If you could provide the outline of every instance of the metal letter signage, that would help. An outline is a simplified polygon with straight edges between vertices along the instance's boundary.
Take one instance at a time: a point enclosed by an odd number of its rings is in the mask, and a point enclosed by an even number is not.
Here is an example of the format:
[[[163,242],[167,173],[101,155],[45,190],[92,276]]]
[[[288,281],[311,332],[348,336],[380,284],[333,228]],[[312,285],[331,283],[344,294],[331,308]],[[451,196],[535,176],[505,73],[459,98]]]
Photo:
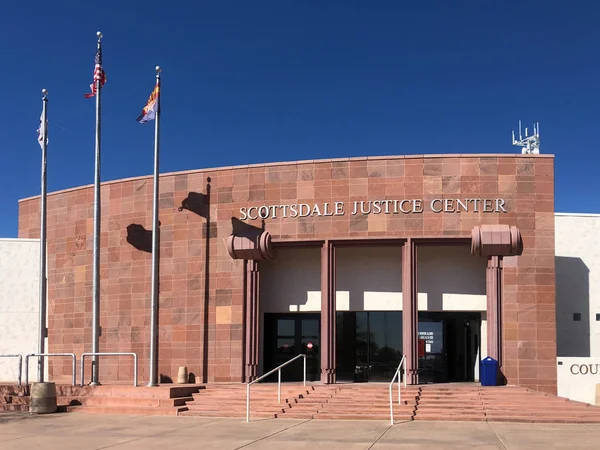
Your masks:
[[[597,364],[572,364],[570,368],[570,372],[574,375],[597,375],[600,370],[600,364],[596,363]]]
[[[244,207],[240,208],[240,220],[250,220],[307,217],[338,216],[345,215],[347,211],[351,215],[388,214],[417,214],[426,211],[441,213],[481,212],[486,213],[507,213],[505,199],[500,198],[490,199],[475,198],[457,199],[443,199],[437,198],[426,204],[423,199],[378,200],[305,204],[307,203],[294,204],[266,205]]]

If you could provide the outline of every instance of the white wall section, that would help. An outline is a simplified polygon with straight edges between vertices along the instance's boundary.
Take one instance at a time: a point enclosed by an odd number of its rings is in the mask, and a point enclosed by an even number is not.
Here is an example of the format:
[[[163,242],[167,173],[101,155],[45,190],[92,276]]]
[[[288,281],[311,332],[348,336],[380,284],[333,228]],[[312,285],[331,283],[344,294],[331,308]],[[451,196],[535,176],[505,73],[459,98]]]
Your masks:
[[[25,239],[0,239],[0,354],[23,354],[34,353],[38,351],[39,306],[39,240]],[[0,358],[0,381],[15,383],[18,377],[17,364],[17,358]],[[37,371],[36,358],[31,358],[29,376],[31,380],[37,380]]]

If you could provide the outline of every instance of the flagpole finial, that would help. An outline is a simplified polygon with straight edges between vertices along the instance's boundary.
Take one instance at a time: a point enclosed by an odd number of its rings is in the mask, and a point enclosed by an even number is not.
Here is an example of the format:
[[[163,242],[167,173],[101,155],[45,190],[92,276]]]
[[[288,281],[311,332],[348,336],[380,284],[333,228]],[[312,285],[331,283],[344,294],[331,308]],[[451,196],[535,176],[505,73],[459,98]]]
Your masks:
[[[159,73],[162,71],[161,67],[157,65],[155,68],[156,72]]]
[[[42,88],[42,93],[44,97],[46,97],[48,93],[48,90],[44,88],[43,90]]]
[[[98,38],[98,40],[102,39],[103,36],[101,32],[100,31],[96,31],[98,32],[96,33]]]

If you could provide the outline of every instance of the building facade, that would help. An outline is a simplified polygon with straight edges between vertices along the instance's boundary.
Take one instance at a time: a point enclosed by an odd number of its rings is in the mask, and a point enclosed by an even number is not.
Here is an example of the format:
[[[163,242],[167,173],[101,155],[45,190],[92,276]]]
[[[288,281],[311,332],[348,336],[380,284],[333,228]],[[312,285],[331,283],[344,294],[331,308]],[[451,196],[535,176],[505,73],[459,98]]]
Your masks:
[[[406,356],[409,383],[477,380],[479,359],[489,355],[499,360],[505,382],[556,394],[557,370],[555,275],[554,157],[545,155],[429,155],[310,161],[234,167],[164,174],[160,178],[160,252],[159,369],[163,383],[175,379],[180,365],[203,382],[242,382],[253,378],[300,352],[307,354],[309,379],[325,381],[389,381],[402,357]],[[136,352],[140,359],[140,378],[148,380],[151,257],[152,177],[112,181],[102,184],[100,351]],[[93,187],[85,186],[48,195],[48,343],[50,352],[83,352],[91,349]],[[39,237],[39,197],[20,201],[19,238]],[[107,359],[100,362],[100,382],[131,381],[133,367],[127,360]],[[48,372],[54,380],[70,379],[70,362],[50,361]],[[299,369],[290,369],[289,379],[299,376]]]
[[[556,214],[556,266],[557,276],[556,280],[557,298],[557,357],[558,395],[575,400],[599,405],[600,381],[600,244],[598,240],[600,233],[600,214]]]

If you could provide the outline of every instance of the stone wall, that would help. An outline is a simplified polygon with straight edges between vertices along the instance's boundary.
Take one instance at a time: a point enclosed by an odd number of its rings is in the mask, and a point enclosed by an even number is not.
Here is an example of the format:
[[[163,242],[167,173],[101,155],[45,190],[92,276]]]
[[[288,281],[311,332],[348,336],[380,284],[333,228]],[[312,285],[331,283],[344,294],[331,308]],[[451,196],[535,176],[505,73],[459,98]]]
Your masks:
[[[161,251],[161,276],[159,369],[162,375],[175,379],[180,365],[208,381],[241,381],[243,366],[243,263],[230,259],[224,243],[233,230],[263,226],[261,219],[241,221],[241,208],[284,205],[297,204],[320,205],[318,215],[290,218],[284,218],[281,207],[263,223],[275,240],[293,241],[350,238],[439,237],[468,237],[475,225],[501,223],[519,226],[526,247],[522,256],[506,259],[504,278],[504,370],[509,382],[551,392],[556,392],[556,340],[554,258],[554,158],[547,155],[432,155],[295,162],[162,174],[160,190]],[[150,293],[150,230],[152,215],[152,177],[107,182],[102,185],[101,286],[101,351],[136,351],[140,357],[140,379],[147,379]],[[86,186],[49,195],[48,246],[49,252],[50,350],[80,353],[91,348],[91,308],[93,204],[93,187]],[[371,214],[351,214],[355,201],[396,200],[420,200],[422,211],[398,214],[381,212],[376,213],[372,204]],[[39,236],[39,198],[20,201],[19,237]],[[100,366],[101,381],[130,381],[133,372],[130,363],[107,358]],[[492,198],[489,204],[481,203],[476,213],[471,202],[468,212],[449,212],[461,208],[455,199]],[[50,366],[53,377],[68,377],[69,366],[58,361]],[[323,215],[323,202],[334,208],[336,202],[344,202],[344,215]],[[434,199],[448,199],[448,212],[435,213],[430,206]],[[500,211],[494,199],[504,199]],[[411,201],[404,203],[405,210],[415,206]],[[444,201],[437,201],[435,208],[444,207]]]

